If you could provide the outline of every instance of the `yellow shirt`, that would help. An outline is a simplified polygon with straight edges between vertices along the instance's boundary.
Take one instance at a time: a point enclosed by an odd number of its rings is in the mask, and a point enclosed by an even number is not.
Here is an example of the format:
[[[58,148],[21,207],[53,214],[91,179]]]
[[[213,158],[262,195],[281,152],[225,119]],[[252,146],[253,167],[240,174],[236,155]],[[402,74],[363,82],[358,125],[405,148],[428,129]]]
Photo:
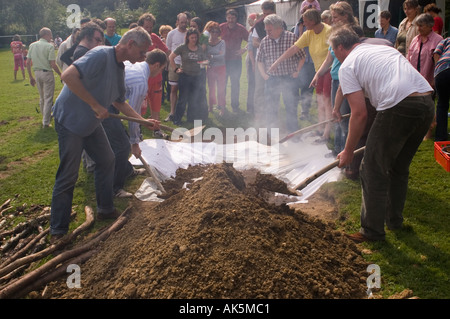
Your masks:
[[[295,44],[299,48],[308,47],[310,55],[312,59],[314,64],[315,69],[316,73],[326,58],[328,52],[329,44],[327,43],[331,30],[331,26],[327,24],[323,23],[324,27],[320,33],[316,34],[313,30],[309,30],[305,31]]]

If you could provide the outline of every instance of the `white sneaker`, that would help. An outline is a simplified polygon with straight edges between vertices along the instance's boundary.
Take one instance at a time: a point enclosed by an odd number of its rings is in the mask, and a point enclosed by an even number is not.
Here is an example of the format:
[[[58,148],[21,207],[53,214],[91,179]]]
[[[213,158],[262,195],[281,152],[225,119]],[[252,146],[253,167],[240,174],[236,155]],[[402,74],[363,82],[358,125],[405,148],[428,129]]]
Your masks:
[[[146,175],[147,172],[145,168],[139,168],[137,169],[135,168],[132,173],[131,176]]]
[[[115,197],[122,198],[129,198],[133,197],[133,194],[124,190],[125,189],[118,189],[120,190],[115,193]]]

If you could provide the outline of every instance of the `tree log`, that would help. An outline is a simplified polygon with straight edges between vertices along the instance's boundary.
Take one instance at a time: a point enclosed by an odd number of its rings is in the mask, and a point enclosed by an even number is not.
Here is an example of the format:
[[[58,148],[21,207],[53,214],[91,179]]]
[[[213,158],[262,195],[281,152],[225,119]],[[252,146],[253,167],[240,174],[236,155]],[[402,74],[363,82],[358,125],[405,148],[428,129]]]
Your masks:
[[[57,250],[62,248],[74,239],[83,231],[91,227],[94,222],[94,217],[93,213],[92,208],[86,206],[85,210],[86,214],[86,221],[71,233],[67,235],[62,238],[56,243],[41,251],[37,253],[26,256],[16,260],[4,267],[0,268],[0,278],[16,268],[22,265],[30,263],[37,260],[41,259]]]
[[[18,293],[33,282],[37,280],[46,273],[47,273],[60,264],[70,259],[85,253],[102,241],[106,240],[112,233],[118,230],[126,223],[128,219],[126,215],[131,206],[129,206],[112,225],[99,236],[81,246],[62,253],[58,255],[37,269],[25,275],[19,280],[7,286],[0,291],[0,299],[14,298],[18,298],[22,297]]]
[[[38,242],[45,236],[49,233],[49,228],[46,229],[39,234],[23,248],[7,259],[4,262],[0,264],[0,269],[4,267],[12,262],[17,259],[25,255],[27,251],[28,251]]]
[[[0,234],[0,238],[4,238],[4,237],[19,233],[28,228],[31,228],[45,221],[49,220],[50,216],[50,212],[49,214],[42,215],[35,218],[29,221],[25,222],[19,223],[14,229],[6,231]]]

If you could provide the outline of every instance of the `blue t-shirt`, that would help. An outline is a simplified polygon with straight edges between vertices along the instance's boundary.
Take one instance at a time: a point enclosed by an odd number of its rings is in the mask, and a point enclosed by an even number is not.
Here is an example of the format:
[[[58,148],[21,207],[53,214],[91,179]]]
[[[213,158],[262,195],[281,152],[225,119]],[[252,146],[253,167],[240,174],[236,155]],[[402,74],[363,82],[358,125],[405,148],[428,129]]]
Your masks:
[[[381,38],[389,40],[394,46],[395,44],[398,32],[398,29],[390,25],[386,34],[383,33],[382,28],[379,28],[375,33],[375,38]]]
[[[339,78],[338,74],[341,63],[336,57],[333,50],[331,46],[329,48],[330,54],[331,54],[333,58],[333,62],[331,67],[330,74],[333,80],[339,80]]]
[[[124,68],[124,64],[117,62],[115,48],[108,46],[99,46],[90,50],[82,57],[73,63],[80,74],[81,80],[84,86],[99,103],[106,108],[114,102],[125,102]],[[82,100],[76,95],[65,85],[58,97],[53,108],[53,115],[56,121],[73,133],[82,137],[90,135],[101,123],[90,106]]]
[[[106,34],[104,34],[105,37],[111,44],[113,46],[117,45],[119,41],[121,38],[121,36],[115,33],[112,37],[111,37]]]

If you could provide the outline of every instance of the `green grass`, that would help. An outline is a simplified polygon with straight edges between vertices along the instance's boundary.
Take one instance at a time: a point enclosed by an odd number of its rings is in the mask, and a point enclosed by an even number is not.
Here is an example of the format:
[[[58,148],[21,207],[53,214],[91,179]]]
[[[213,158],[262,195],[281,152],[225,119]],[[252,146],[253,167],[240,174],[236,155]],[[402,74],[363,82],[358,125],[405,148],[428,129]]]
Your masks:
[[[404,213],[406,229],[394,232],[387,231],[386,243],[363,243],[366,253],[364,257],[370,262],[380,265],[382,278],[382,295],[387,296],[407,288],[412,289],[415,295],[423,299],[433,298],[444,299],[450,297],[449,287],[450,249],[449,227],[450,223],[449,204],[450,174],[435,162],[433,151],[433,141],[424,141],[421,146],[411,165],[408,196]],[[0,133],[2,137],[0,141],[0,204],[11,198],[12,204],[18,207],[24,204],[50,206],[55,173],[59,165],[57,136],[53,129],[47,130],[41,129],[41,114],[36,112],[39,99],[37,89],[30,86],[28,80],[13,81],[13,57],[9,51],[3,49],[0,53],[0,63],[2,70],[0,74]],[[359,230],[359,216],[361,200],[360,185],[358,181],[344,180],[323,186],[335,197],[341,217],[335,226],[346,232]],[[71,225],[72,229],[84,221],[84,206],[89,205],[95,209],[95,193],[92,176],[80,168],[79,177],[75,190],[73,204],[78,215]],[[232,114],[222,119],[211,113],[206,125],[210,127],[248,127],[248,118],[245,114],[237,115]],[[247,90],[245,64],[242,74],[240,101],[242,110],[246,110],[246,94]],[[127,182],[126,189],[131,191],[137,189],[145,177],[138,177]],[[161,111],[161,119],[165,118],[170,110],[169,102],[165,101]],[[119,209],[124,209],[130,202],[125,199],[116,199],[115,203]],[[62,86],[57,76],[56,98]],[[151,138],[150,132],[144,129],[144,138]],[[307,126],[308,122],[301,122],[301,126]],[[228,109],[231,110],[227,93]],[[96,228],[105,224],[97,223]],[[316,114],[311,121],[316,121]]]

